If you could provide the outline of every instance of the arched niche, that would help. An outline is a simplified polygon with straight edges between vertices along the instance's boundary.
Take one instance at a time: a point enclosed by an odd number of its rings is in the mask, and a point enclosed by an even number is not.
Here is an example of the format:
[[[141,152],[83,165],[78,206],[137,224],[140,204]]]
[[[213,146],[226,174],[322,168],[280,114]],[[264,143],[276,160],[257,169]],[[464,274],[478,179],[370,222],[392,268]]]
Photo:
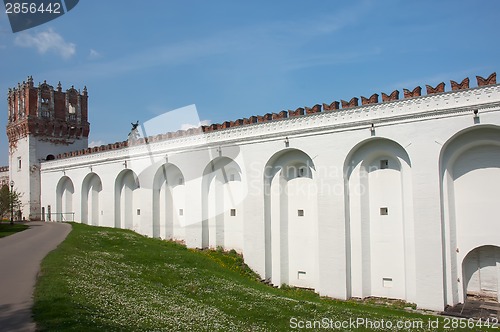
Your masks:
[[[443,146],[440,157],[440,181],[445,271],[446,303],[451,305],[465,301],[467,289],[464,267],[465,255],[475,249],[488,245],[500,246],[500,221],[500,127],[491,125],[477,125],[459,132],[449,139]]]
[[[411,176],[411,162],[407,152],[400,144],[386,138],[370,138],[354,147],[346,158],[344,165],[346,216],[346,234],[348,271],[347,286],[349,296],[362,298],[370,296],[410,300],[415,296],[414,261],[413,223],[413,206]]]
[[[140,187],[137,175],[131,169],[125,169],[119,173],[115,181],[115,227],[117,228],[134,229],[134,191]]]
[[[63,176],[59,181],[56,187],[56,210],[57,214],[55,219],[60,222],[63,221],[73,221],[74,213],[73,206],[73,202],[74,186],[72,180],[67,176]]]
[[[265,241],[265,269],[266,279],[276,285],[287,284],[299,287],[310,288],[316,288],[318,279],[317,216],[318,209],[315,165],[309,155],[300,150],[291,148],[277,152],[270,158],[265,167],[264,173]]]
[[[96,173],[92,172],[87,174],[82,183],[81,210],[81,219],[82,223],[93,225],[97,226],[100,225],[100,194],[102,190],[102,182],[99,176]]]
[[[153,193],[153,237],[159,237],[167,239],[183,239],[185,234],[184,229],[185,197],[185,181],[184,176],[181,171],[176,165],[169,163],[165,163],[158,168],[154,177],[152,195]]]
[[[234,160],[228,157],[222,156],[214,159],[208,163],[203,172],[202,187],[202,246],[214,248],[219,247],[223,247],[227,249],[235,249],[241,252],[243,248],[243,211],[242,202],[246,194],[246,188],[242,183],[243,174],[240,165]]]

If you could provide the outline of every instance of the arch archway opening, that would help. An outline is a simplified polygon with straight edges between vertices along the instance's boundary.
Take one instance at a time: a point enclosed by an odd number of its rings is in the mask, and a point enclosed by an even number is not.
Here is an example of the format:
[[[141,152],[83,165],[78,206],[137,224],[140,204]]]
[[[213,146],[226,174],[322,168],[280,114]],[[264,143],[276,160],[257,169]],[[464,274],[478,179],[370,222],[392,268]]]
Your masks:
[[[489,246],[481,246],[470,251],[464,259],[462,265],[462,270],[464,285],[464,292],[467,297],[479,298],[483,299],[492,300],[499,302],[500,298],[499,288],[500,284],[500,247],[487,245]]]

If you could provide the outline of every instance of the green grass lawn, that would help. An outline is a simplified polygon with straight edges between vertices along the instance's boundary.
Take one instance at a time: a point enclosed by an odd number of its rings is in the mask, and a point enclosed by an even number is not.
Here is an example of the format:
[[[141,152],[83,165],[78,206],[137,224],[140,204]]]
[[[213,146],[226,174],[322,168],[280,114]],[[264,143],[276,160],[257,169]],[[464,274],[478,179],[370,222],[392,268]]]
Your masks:
[[[0,224],[0,238],[8,236],[21,231],[25,230],[29,228],[30,227],[24,224],[18,224],[10,225],[10,221],[1,221]]]
[[[290,331],[301,322],[326,319],[321,322],[332,323],[360,319],[369,320],[373,322],[390,321],[394,326],[392,330],[415,331],[436,330],[427,328],[428,320],[437,320],[435,316],[425,316],[395,307],[325,299],[310,291],[287,288],[278,289],[262,284],[237,254],[218,251],[203,251],[187,249],[179,244],[144,237],[130,231],[73,224],[73,229],[65,241],[44,260],[35,293],[34,317],[40,330],[45,331]],[[423,328],[405,329],[395,328],[398,321],[410,324],[422,324]],[[362,330],[348,327],[336,330]]]

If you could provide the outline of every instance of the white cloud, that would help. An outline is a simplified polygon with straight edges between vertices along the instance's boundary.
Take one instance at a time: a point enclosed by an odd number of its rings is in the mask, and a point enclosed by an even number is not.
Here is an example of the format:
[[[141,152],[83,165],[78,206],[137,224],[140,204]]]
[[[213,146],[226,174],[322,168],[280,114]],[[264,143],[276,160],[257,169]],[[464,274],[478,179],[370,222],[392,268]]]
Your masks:
[[[15,43],[17,46],[30,48],[31,47],[36,48],[39,54],[44,54],[50,51],[55,53],[61,56],[62,58],[67,59],[74,55],[76,52],[76,46],[74,43],[66,42],[62,36],[56,32],[51,28],[50,28],[45,31],[39,32],[32,34],[28,32],[21,33],[17,35],[15,39]]]
[[[101,140],[96,140],[98,141],[92,141],[89,143],[89,147],[95,147],[100,146],[104,144],[105,144],[105,142]]]
[[[186,130],[192,128],[197,128],[201,126],[207,126],[211,124],[211,120],[201,120],[197,125],[186,123],[181,125],[181,130]]]
[[[89,58],[92,59],[97,59],[101,57],[101,54],[97,51],[93,49],[90,49]]]

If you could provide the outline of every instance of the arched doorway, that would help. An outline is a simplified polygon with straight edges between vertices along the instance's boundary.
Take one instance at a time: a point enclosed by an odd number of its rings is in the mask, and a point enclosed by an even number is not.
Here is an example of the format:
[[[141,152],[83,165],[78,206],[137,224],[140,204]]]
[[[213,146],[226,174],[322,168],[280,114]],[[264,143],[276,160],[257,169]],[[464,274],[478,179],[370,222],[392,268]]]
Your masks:
[[[494,299],[495,301],[500,301],[499,285],[500,285],[500,247],[494,246],[482,246],[469,252],[463,261],[462,268],[464,284],[464,293],[470,296]]]

